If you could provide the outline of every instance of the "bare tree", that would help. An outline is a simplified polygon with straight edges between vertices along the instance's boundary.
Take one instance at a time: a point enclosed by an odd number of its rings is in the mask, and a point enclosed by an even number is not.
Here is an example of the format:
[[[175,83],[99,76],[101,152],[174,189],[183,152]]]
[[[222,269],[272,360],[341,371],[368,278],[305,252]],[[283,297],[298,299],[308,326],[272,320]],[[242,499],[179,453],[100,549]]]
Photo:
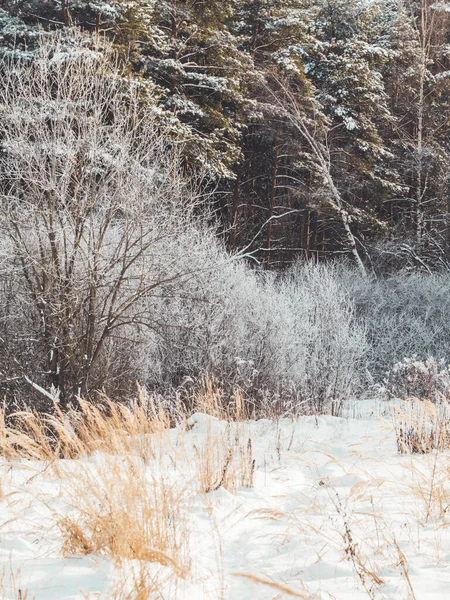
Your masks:
[[[449,92],[445,46],[449,23],[448,5],[435,0],[399,3],[396,28],[392,36],[399,55],[403,69],[395,69],[393,79],[395,85],[394,128],[401,148],[405,155],[404,185],[408,196],[399,198],[405,206],[411,206],[410,212],[414,222],[413,252],[417,255],[418,263],[431,254],[435,256],[436,248],[448,235],[448,191],[445,184],[448,179],[448,152],[446,148],[447,112],[445,105]],[[439,261],[446,255],[438,251]],[[398,198],[390,198],[388,202],[396,202]],[[403,87],[405,93],[398,93]]]
[[[187,277],[193,269],[178,260],[177,242],[192,222],[193,194],[180,175],[178,159],[156,132],[151,115],[140,104],[138,86],[122,78],[118,68],[95,51],[82,46],[68,49],[58,40],[42,43],[36,60],[3,60],[0,64],[0,110],[2,123],[0,161],[0,233],[8,250],[7,260],[0,260],[3,280],[14,281],[15,292],[34,315],[35,329],[29,335],[45,355],[38,382],[34,381],[37,371],[30,373],[17,357],[17,372],[35,387],[52,387],[63,405],[78,395],[87,395],[105,385],[108,373],[105,351],[112,339],[134,341],[138,330],[156,328],[147,299],[154,294],[161,294],[176,281]]]
[[[331,153],[327,141],[328,125],[323,118],[319,120],[314,118],[314,108],[313,103],[309,102],[310,106],[305,106],[309,101],[302,98],[290,87],[289,83],[271,75],[271,81],[265,87],[276,104],[280,112],[281,117],[287,120],[300,135],[302,139],[306,144],[321,173],[327,193],[327,202],[330,209],[337,215],[343,228],[348,249],[361,273],[366,276],[366,269],[358,250],[356,237],[351,228],[352,216],[342,195],[335,183],[332,173]],[[272,86],[275,85],[275,92]]]
[[[445,37],[448,25],[448,5],[432,0],[420,0],[416,17],[414,21],[417,44],[419,48],[416,107],[416,121],[414,129],[415,145],[416,189],[415,207],[416,229],[416,239],[419,250],[422,246],[425,229],[425,198],[428,191],[428,181],[429,175],[426,169],[426,144],[431,142],[434,133],[433,129],[439,130],[445,122],[446,116],[436,128],[426,123],[426,118],[429,107],[429,101],[433,91],[427,91],[433,79],[430,69],[436,63],[437,53],[443,44],[436,44],[436,37],[440,31]]]

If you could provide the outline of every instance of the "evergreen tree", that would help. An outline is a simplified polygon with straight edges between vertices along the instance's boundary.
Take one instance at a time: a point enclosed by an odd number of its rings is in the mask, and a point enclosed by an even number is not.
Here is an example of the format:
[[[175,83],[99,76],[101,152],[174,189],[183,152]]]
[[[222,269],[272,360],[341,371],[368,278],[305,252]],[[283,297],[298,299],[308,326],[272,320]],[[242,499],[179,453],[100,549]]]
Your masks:
[[[368,232],[381,225],[379,217],[382,201],[392,188],[391,172],[386,168],[393,157],[382,134],[391,120],[388,98],[380,70],[389,59],[389,53],[379,35],[379,8],[376,3],[369,6],[360,0],[327,0],[316,5],[316,13],[312,27],[315,39],[307,49],[306,67],[307,75],[314,83],[322,109],[330,121],[330,132],[328,137],[334,177],[356,221],[360,221],[360,229]]]
[[[309,247],[311,235],[312,188],[313,178],[310,150],[283,114],[276,99],[279,78],[288,81],[296,96],[307,112],[315,112],[315,117],[319,116],[320,111],[314,99],[313,87],[306,77],[303,63],[304,49],[308,39],[306,3],[302,0],[259,0],[247,2],[242,2],[234,17],[231,26],[241,48],[250,54],[256,74],[250,86],[250,99],[252,110],[248,115],[248,131],[244,141],[244,158],[238,168],[238,183],[233,190],[233,206],[231,224],[233,246],[239,237],[253,240],[252,249],[268,264],[274,265],[294,260],[302,246]],[[243,209],[237,214],[239,205]]]
[[[233,38],[226,27],[226,21],[231,13],[234,1],[223,2],[176,1],[158,1],[154,8],[152,25],[159,34],[151,37],[142,51],[142,57],[136,65],[136,69],[140,75],[157,83],[164,91],[161,101],[161,107],[170,114],[174,120],[187,128],[183,137],[187,143],[188,161],[195,163],[217,177],[232,177],[232,167],[240,157],[240,140],[244,124],[243,113],[245,103],[244,74],[251,66],[248,56],[237,48]]]

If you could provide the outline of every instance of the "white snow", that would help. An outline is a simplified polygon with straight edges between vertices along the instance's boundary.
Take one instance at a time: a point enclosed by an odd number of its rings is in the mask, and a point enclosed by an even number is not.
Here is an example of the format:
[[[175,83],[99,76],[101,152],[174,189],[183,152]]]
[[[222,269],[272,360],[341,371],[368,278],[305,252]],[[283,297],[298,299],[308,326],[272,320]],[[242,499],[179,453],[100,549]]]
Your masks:
[[[153,563],[146,565],[164,586],[151,598],[203,600],[241,600],[298,597],[325,600],[391,599],[396,600],[447,600],[450,596],[450,522],[447,515],[450,504],[450,454],[399,455],[390,416],[381,406],[363,402],[347,410],[347,419],[328,416],[228,424],[202,414],[192,416],[186,427],[162,433],[159,459],[147,462],[148,477],[159,478],[183,490],[182,508],[189,537],[191,568],[186,578],[176,578],[169,567]],[[70,475],[87,468],[91,474],[118,458],[98,454],[71,461],[62,461],[57,471],[52,464],[22,460],[14,463],[0,457],[0,582],[0,597],[7,599],[65,600],[135,598],[114,593],[115,586],[128,579],[139,566],[137,561],[124,561],[120,566],[107,556],[62,556],[61,534],[56,524],[57,518],[71,513]],[[250,438],[255,465],[253,488],[219,489],[203,494],[198,491],[199,458],[217,443],[246,449]]]

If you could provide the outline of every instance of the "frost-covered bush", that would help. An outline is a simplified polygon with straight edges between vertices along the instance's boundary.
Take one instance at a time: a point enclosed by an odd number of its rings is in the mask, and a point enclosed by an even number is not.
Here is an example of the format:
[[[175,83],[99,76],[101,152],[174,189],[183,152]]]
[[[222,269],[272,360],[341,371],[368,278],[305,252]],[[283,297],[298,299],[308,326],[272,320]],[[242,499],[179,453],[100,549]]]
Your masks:
[[[244,262],[229,259],[217,248],[216,268],[205,273],[205,277],[193,280],[190,296],[197,299],[192,306],[182,301],[165,307],[168,323],[179,324],[166,329],[163,354],[160,346],[154,346],[151,363],[156,370],[148,374],[153,383],[159,374],[171,382],[183,383],[187,377],[195,378],[204,373],[219,379],[222,384],[231,388],[237,386],[255,401],[268,400],[296,410],[325,411],[333,408],[338,411],[342,401],[358,387],[366,353],[364,331],[356,319],[349,297],[341,287],[334,267],[311,265],[297,265],[287,274],[277,277],[271,274],[251,270]]]
[[[371,376],[380,383],[388,371],[406,357],[416,356],[418,360],[424,361],[431,356],[441,358],[450,363],[450,274],[445,272],[431,275],[420,273],[402,273],[392,277],[375,279],[363,278],[354,270],[342,269],[340,275],[341,283],[348,291],[354,303],[358,317],[365,325],[369,347],[368,366]]]
[[[443,398],[448,398],[450,390],[450,373],[449,368],[443,360],[437,361],[433,358],[429,358],[425,361],[419,360],[415,357],[409,357],[394,365],[388,374],[385,383],[387,392],[391,397],[404,399],[413,398],[428,400],[436,402]]]
[[[299,382],[302,395],[318,411],[325,409],[332,403],[339,409],[344,399],[354,392],[361,382],[361,375],[365,368],[367,349],[364,328],[358,320],[350,297],[339,281],[339,272],[334,266],[316,265],[298,265],[292,272],[281,288],[282,294],[288,298],[292,317],[290,325],[292,349],[301,348],[303,361],[292,365],[292,372],[296,375],[295,380]]]
[[[3,294],[0,304],[0,393],[39,394],[48,400],[58,399],[64,409],[78,396],[92,397],[102,389],[116,398],[130,394],[137,380],[154,389],[166,390],[209,374],[231,389],[238,387],[257,403],[262,398],[320,412],[341,401],[353,389],[364,352],[364,335],[333,267],[298,265],[283,276],[252,270],[244,260],[229,255],[196,210],[196,187],[182,175],[176,152],[170,149],[142,104],[137,86],[130,86],[115,66],[99,54],[74,53],[57,37],[42,42],[36,49],[38,60],[22,57],[0,59],[0,110],[2,121],[0,136],[0,284]]]

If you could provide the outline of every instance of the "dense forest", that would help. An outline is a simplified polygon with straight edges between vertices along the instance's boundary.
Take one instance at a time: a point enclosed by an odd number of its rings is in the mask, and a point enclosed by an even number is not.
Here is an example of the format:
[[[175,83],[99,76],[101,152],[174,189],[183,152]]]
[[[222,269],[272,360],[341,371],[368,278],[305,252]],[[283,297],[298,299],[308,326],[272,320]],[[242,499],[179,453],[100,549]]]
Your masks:
[[[239,389],[250,403],[322,411],[348,397],[386,386],[397,363],[397,372],[420,371],[432,380],[447,381],[449,359],[450,253],[450,3],[427,0],[208,0],[96,0],[2,0],[0,11],[0,197],[0,392],[11,406],[26,400],[48,409],[56,400],[63,408],[101,391],[115,399],[133,396],[137,383],[181,401],[197,386],[212,380],[227,394]]]
[[[110,41],[163,129],[175,141],[183,144],[185,170],[202,172],[211,193],[207,202],[219,220],[222,234],[230,249],[244,249],[257,263],[276,268],[285,267],[300,257],[351,256],[363,271],[391,272],[408,265],[430,269],[449,264],[449,158],[450,48],[449,3],[430,0],[160,0],[3,0],[0,15],[1,53],[33,52],[37,37],[63,28],[69,44],[74,27]]]

